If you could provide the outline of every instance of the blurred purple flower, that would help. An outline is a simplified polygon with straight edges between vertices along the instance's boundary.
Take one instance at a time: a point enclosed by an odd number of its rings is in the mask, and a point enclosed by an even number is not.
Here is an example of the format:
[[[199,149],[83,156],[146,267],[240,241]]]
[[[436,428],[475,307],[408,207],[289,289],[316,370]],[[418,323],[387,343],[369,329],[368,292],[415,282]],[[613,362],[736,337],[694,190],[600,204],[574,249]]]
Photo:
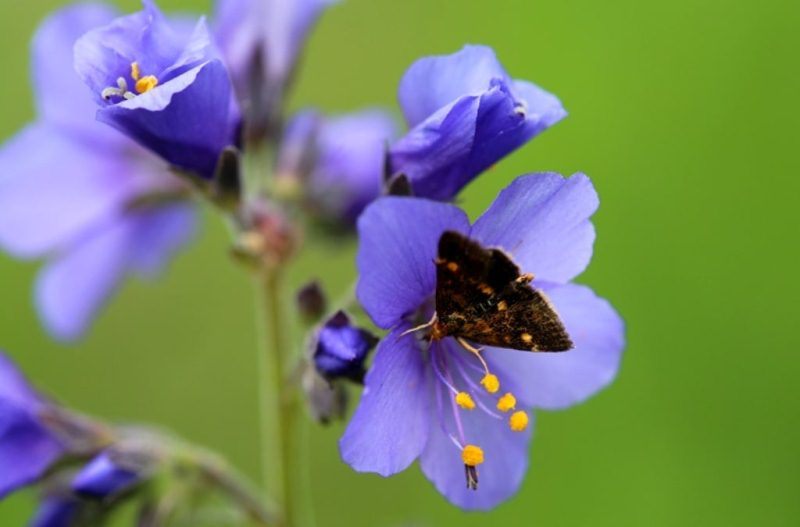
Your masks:
[[[358,221],[360,240],[357,262],[360,276],[356,295],[377,326],[391,330],[378,346],[372,369],[367,375],[361,402],[340,443],[343,459],[355,469],[387,476],[403,470],[419,457],[423,472],[450,501],[465,509],[490,509],[516,492],[526,471],[531,428],[528,414],[516,408],[559,409],[581,402],[611,382],[617,371],[624,343],[623,321],[609,304],[584,286],[570,283],[589,264],[595,232],[589,219],[599,202],[589,179],[582,174],[566,179],[556,174],[536,174],[516,179],[472,226],[464,212],[452,205],[414,198],[385,197],[370,205]],[[523,271],[536,274],[536,287],[549,295],[576,347],[569,352],[553,354],[486,348],[483,354],[492,379],[477,359],[450,338],[426,344],[412,334],[402,335],[416,321],[430,319],[436,283],[435,261],[439,237],[447,229],[463,233],[485,246],[499,247],[509,252]],[[465,486],[465,467],[468,475],[476,469],[480,474],[477,491]]]
[[[299,178],[313,214],[340,223],[352,225],[366,206],[381,194],[384,176],[385,154],[387,144],[397,136],[395,122],[389,114],[380,110],[367,110],[356,113],[327,118],[313,111],[307,111],[297,114],[287,127],[282,146],[278,167],[278,177]]]
[[[399,100],[410,131],[390,148],[391,169],[395,172],[404,173],[411,181],[415,195],[440,200],[450,200],[476,176],[531,139],[566,116],[566,112],[556,97],[529,82],[511,79],[490,48],[483,46],[465,46],[462,50],[450,55],[423,58],[414,63],[404,75],[399,88]]]
[[[193,210],[185,199],[187,189],[181,181],[169,172],[163,162],[137,146],[124,136],[95,120],[96,105],[72,67],[72,47],[77,38],[88,30],[110,22],[116,14],[110,8],[95,4],[80,4],[57,12],[42,24],[33,41],[33,80],[39,118],[0,149],[0,247],[19,258],[31,259],[45,257],[51,260],[40,275],[36,290],[37,306],[46,327],[56,338],[68,340],[79,337],[126,275],[136,273],[147,276],[154,275],[191,236],[194,224]]]
[[[10,359],[0,352],[0,498],[39,479],[65,452],[65,448],[61,441],[41,422],[40,415],[46,404],[29,384]]]
[[[323,377],[329,380],[340,378],[347,378],[358,382],[362,382],[365,372],[365,362],[369,352],[377,344],[377,339],[370,333],[354,325],[346,313],[339,311],[327,321],[318,331],[313,358],[316,369]]]
[[[73,490],[78,494],[95,498],[106,498],[123,492],[141,481],[141,475],[134,470],[121,466],[108,451],[104,451],[83,467],[75,477],[72,483]]]
[[[157,154],[174,166],[206,178],[213,176],[220,154],[224,148],[237,143],[238,111],[233,101],[232,87],[226,67],[218,56],[203,18],[191,30],[184,21],[174,22],[168,21],[151,0],[143,0],[144,11],[115,19],[106,25],[90,30],[75,42],[75,69],[93,94],[98,105],[97,119],[114,127]]]
[[[80,511],[81,505],[73,496],[59,496],[55,495],[46,497],[39,503],[34,517],[29,524],[30,527],[71,527],[75,519]]]
[[[217,0],[215,32],[217,41],[223,53],[240,96],[247,107],[257,103],[254,99],[265,96],[259,90],[275,90],[282,91],[291,76],[309,33],[324,9],[339,0]],[[272,100],[281,99],[273,93]]]

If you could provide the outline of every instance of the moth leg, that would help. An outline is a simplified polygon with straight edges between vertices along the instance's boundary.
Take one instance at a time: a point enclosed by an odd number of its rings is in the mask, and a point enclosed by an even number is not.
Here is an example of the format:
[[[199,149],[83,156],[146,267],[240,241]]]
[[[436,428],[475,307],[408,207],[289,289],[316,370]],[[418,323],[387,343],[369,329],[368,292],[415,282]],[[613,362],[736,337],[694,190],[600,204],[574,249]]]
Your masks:
[[[420,330],[426,329],[433,326],[436,322],[437,316],[435,312],[431,319],[426,323],[410,329],[402,333],[398,338],[400,338],[408,334],[416,332]]]

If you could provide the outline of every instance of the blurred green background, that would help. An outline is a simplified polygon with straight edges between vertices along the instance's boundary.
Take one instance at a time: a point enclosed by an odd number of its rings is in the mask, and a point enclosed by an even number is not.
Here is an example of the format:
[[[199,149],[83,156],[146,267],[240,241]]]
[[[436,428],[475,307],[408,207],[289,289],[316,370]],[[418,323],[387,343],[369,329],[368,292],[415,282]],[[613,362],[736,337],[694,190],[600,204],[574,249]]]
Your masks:
[[[799,102],[800,3],[795,0],[728,1],[540,0],[349,0],[328,12],[313,37],[293,103],[341,112],[369,105],[395,106],[395,86],[405,68],[420,55],[454,51],[467,42],[491,44],[513,76],[533,80],[562,97],[571,117],[506,160],[467,190],[462,201],[473,214],[482,210],[500,188],[520,173],[542,170],[591,174],[603,202],[595,219],[599,235],[593,265],[580,279],[611,300],[627,320],[629,343],[620,376],[612,387],[577,409],[539,415],[530,473],[519,495],[489,515],[465,514],[445,502],[415,468],[389,480],[354,473],[339,461],[336,445],[342,426],[314,430],[310,455],[319,526],[457,525],[461,526],[796,525],[800,514],[800,341],[798,337],[798,213],[800,209]],[[226,234],[217,219],[208,214],[200,237],[156,283],[131,282],[124,287],[83,343],[66,348],[52,342],[42,331],[32,307],[31,288],[37,266],[0,256],[0,341],[41,387],[79,409],[112,419],[155,422],[221,452],[256,479],[257,473],[257,418],[252,295],[247,277],[228,262]],[[62,0],[4,0],[0,6],[0,110],[0,139],[9,137],[33,116],[28,80],[28,40],[39,20]],[[335,289],[342,289],[353,273],[352,246],[304,256],[296,276],[316,275]],[[34,498],[24,492],[0,505],[0,525],[23,525]],[[207,9],[209,2],[161,1],[164,8]],[[133,11],[135,1],[118,2]]]

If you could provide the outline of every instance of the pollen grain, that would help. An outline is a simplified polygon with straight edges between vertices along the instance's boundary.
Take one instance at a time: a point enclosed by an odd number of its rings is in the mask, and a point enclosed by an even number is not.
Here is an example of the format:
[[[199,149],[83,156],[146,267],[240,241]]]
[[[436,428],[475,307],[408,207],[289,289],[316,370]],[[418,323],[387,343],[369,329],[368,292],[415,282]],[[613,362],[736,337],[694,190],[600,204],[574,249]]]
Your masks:
[[[522,411],[516,411],[509,419],[509,425],[512,431],[521,432],[527,429],[529,422],[529,418],[526,412]]]
[[[466,392],[458,392],[455,397],[456,404],[463,409],[469,410],[473,410],[475,407],[475,403],[470,394]]]
[[[516,399],[514,395],[510,392],[500,397],[496,405],[497,409],[503,412],[507,412],[515,409],[516,405]]]

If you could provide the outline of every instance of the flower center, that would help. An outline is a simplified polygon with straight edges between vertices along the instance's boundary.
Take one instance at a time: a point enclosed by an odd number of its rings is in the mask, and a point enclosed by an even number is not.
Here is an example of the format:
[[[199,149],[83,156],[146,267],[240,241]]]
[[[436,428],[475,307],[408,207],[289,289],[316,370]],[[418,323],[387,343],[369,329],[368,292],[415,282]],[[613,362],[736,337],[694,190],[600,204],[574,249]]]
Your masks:
[[[143,94],[148,92],[155,88],[159,83],[159,79],[154,75],[142,76],[138,62],[132,62],[130,69],[130,77],[133,82],[135,93],[128,90],[128,82],[124,76],[117,79],[117,86],[105,88],[101,94],[104,100],[110,101],[114,98],[118,98],[128,100],[135,98],[138,94]]]
[[[527,429],[529,422],[529,415],[524,411],[516,411],[517,398],[510,392],[499,395],[501,383],[497,375],[491,372],[479,349],[475,348],[463,339],[457,339],[460,345],[470,354],[474,361],[460,353],[448,353],[448,348],[441,346],[431,350],[430,360],[437,380],[437,390],[440,402],[440,419],[444,430],[458,450],[465,467],[466,482],[469,489],[478,490],[478,466],[484,462],[484,450],[472,441],[467,442],[467,436],[462,422],[461,411],[471,412],[478,409],[498,421],[506,421],[502,414],[511,413],[506,425],[513,431],[521,432]],[[450,401],[450,409],[455,430],[448,430],[445,422],[450,421],[444,414],[444,406],[441,401],[443,392]]]

